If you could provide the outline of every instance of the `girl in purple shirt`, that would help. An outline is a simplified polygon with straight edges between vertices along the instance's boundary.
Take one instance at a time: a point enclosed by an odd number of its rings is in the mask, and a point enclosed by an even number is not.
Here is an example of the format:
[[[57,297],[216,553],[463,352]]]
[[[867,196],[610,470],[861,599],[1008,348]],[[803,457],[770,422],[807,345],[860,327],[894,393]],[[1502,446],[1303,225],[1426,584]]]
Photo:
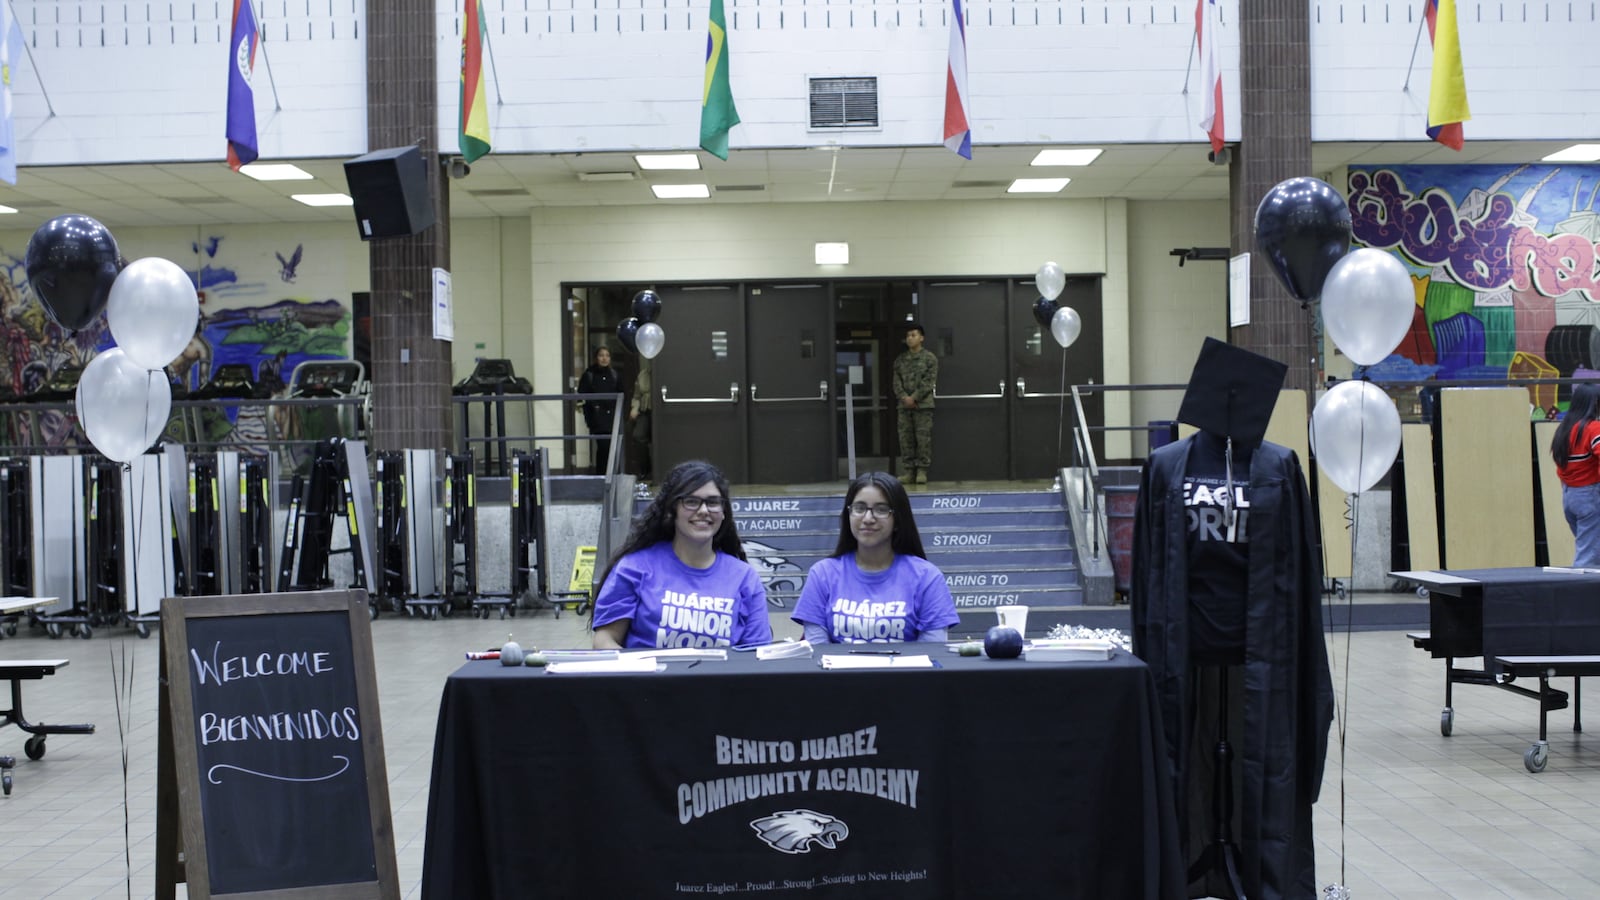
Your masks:
[[[904,487],[888,473],[871,472],[857,477],[847,492],[839,540],[833,555],[812,565],[792,618],[803,625],[805,638],[812,643],[946,641],[948,628],[960,621],[943,574],[927,560]]]
[[[709,463],[694,460],[677,465],[667,476],[652,503],[634,523],[630,535],[603,576],[593,612],[594,648],[724,647],[771,642],[765,590],[755,569],[748,564],[730,511],[728,483],[720,471]]]

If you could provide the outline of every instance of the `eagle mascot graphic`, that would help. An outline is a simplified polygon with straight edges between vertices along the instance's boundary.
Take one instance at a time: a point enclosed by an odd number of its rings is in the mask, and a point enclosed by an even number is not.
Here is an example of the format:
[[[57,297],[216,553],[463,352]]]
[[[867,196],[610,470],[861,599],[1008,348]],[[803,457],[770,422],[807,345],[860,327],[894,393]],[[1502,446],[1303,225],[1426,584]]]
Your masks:
[[[775,850],[790,854],[809,853],[813,845],[835,850],[838,842],[848,838],[849,829],[843,821],[828,815],[805,809],[796,809],[777,813],[752,821],[750,825],[761,839]]]

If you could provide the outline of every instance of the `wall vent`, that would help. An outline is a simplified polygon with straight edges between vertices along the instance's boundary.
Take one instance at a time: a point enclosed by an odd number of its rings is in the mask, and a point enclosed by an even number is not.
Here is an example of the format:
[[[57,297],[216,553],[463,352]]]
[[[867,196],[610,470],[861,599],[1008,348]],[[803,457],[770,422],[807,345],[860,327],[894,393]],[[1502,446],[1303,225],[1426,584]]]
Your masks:
[[[810,129],[874,129],[879,127],[878,85],[876,77],[819,77],[810,79]]]
[[[732,184],[728,185],[717,185],[715,189],[717,193],[732,192],[760,192],[766,189],[765,184]]]

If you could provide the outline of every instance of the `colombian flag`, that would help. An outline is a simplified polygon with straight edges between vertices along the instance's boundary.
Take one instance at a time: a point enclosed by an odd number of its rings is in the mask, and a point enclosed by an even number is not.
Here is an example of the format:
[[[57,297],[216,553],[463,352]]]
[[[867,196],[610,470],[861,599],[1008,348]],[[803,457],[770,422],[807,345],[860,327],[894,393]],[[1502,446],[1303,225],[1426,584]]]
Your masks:
[[[226,121],[227,156],[230,167],[235,171],[259,158],[253,92],[251,82],[254,60],[258,39],[258,27],[253,11],[253,0],[235,0],[230,46],[230,61]]]
[[[459,144],[459,148],[466,162],[471,163],[491,151],[490,128],[482,76],[482,54],[486,33],[481,0],[468,0],[465,8],[462,34]]]
[[[1455,0],[1425,0],[1425,14],[1433,50],[1427,133],[1430,138],[1457,151],[1462,149],[1464,141],[1462,123],[1470,119],[1471,115],[1466,93],[1458,30]]]
[[[731,90],[725,17],[722,0],[711,0],[705,60],[705,73],[700,132],[700,147],[725,161],[728,157],[728,133],[740,120]]]

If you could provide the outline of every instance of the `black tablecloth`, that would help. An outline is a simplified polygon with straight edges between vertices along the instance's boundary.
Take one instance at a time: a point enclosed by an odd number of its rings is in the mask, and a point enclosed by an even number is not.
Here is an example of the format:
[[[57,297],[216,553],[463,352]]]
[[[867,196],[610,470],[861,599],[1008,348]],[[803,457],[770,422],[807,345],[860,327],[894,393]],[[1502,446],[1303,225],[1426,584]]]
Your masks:
[[[758,662],[746,653],[648,675],[562,675],[480,661],[463,665],[445,685],[434,751],[423,880],[424,898],[680,897],[695,894],[876,898],[984,897],[1181,898],[1183,877],[1167,783],[1157,776],[1161,741],[1151,676],[1143,663],[1121,651],[1108,662],[1053,664],[957,657],[932,644],[937,670],[821,671],[813,659]]]
[[[1559,655],[1600,653],[1600,575],[1546,570],[1535,566],[1496,569],[1452,570],[1445,574],[1470,580],[1469,585],[1430,585],[1430,627],[1435,641],[1442,643],[1435,655],[1484,656],[1488,665],[1496,655]]]

